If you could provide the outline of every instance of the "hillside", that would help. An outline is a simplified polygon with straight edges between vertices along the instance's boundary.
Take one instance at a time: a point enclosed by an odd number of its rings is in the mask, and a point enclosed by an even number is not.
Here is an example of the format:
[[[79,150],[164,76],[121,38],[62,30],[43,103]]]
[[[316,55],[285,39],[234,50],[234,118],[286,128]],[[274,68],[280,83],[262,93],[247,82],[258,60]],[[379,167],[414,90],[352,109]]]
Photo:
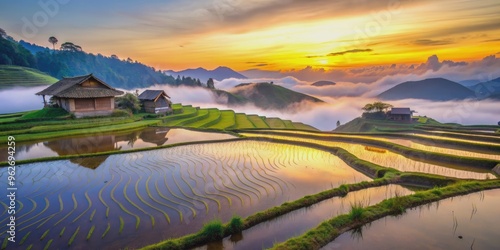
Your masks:
[[[241,84],[236,86],[232,89],[229,92],[235,95],[244,97],[254,103],[258,107],[265,109],[284,109],[288,107],[293,104],[297,104],[304,101],[308,101],[316,103],[322,103],[323,101],[319,99],[297,92],[288,89],[281,86],[276,85],[268,83],[247,83],[245,84]]]
[[[283,120],[279,118],[271,118],[262,116],[240,113],[236,113],[231,110],[220,110],[215,108],[207,109],[203,109],[189,105],[183,106],[180,104],[174,104],[173,108],[176,114],[162,119],[162,123],[160,125],[172,127],[186,127],[202,129],[231,130],[256,129],[289,129],[312,130],[317,130],[317,129],[309,125],[298,122],[293,122],[289,120]]]
[[[200,79],[203,83],[207,82],[209,78],[213,78],[215,80],[221,81],[225,79],[231,78],[244,79],[248,79],[245,76],[227,67],[219,67],[213,70],[208,70],[200,67],[195,69],[188,69],[180,71],[166,71],[165,73],[170,75],[174,77],[181,76],[187,76]]]
[[[329,86],[336,85],[336,83],[331,81],[316,81],[318,82],[314,82],[314,83],[310,85],[318,87],[325,86]]]
[[[423,125],[437,125],[441,124],[432,118],[420,117],[417,122],[413,123],[401,123],[396,121],[382,120],[378,120],[363,118],[357,118],[338,127],[333,131],[338,132],[346,133],[365,132],[377,132],[394,131],[398,131],[413,130],[416,126]]]
[[[222,90],[215,89],[213,90],[212,90],[217,99],[217,103],[223,104],[236,105],[243,105],[241,104],[251,103],[252,101],[242,96],[238,95]]]
[[[33,86],[53,84],[59,80],[35,69],[17,66],[7,65],[0,65],[0,88],[8,87],[21,86]]]
[[[458,83],[442,78],[433,78],[420,81],[410,81],[402,83],[378,95],[379,98],[386,100],[413,99],[421,99],[437,101],[460,100],[475,97],[474,92]]]
[[[475,85],[468,87],[473,91],[474,91],[479,98],[491,98],[498,99],[498,96],[500,96],[500,77],[487,82],[485,82],[479,83]]]

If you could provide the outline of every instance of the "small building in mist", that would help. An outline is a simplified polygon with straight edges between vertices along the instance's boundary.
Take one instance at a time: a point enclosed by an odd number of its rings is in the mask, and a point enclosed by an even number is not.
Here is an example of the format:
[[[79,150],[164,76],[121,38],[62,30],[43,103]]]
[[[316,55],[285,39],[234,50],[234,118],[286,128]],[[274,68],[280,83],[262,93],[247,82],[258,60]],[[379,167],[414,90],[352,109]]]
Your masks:
[[[47,106],[45,96],[51,96],[56,104],[67,111],[74,114],[77,118],[93,116],[104,116],[111,115],[115,107],[115,96],[122,95],[123,92],[115,89],[101,80],[91,74],[87,75],[69,78],[64,78],[36,94],[43,96],[44,105]]]
[[[168,114],[172,113],[172,106],[171,108],[172,103],[169,96],[162,90],[146,90],[141,93],[138,97],[144,110],[148,113],[161,114]]]
[[[413,114],[416,111],[409,109],[411,108],[392,108],[390,109],[392,110],[388,111],[387,116],[389,120],[399,121],[406,122],[411,122]]]

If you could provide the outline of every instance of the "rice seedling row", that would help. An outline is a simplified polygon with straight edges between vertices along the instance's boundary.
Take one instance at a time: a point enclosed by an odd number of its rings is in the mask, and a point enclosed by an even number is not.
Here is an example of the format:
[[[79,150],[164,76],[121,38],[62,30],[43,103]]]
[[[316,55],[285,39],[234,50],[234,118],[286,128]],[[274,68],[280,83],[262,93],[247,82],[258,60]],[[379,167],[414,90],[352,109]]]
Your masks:
[[[332,141],[313,139],[295,137],[278,135],[250,134],[245,134],[246,136],[253,137],[257,136],[276,139],[298,141],[333,147],[339,147],[346,150],[360,159],[375,163],[383,166],[396,169],[405,172],[420,172],[465,179],[492,179],[496,178],[493,174],[484,172],[482,173],[478,172],[455,169],[444,166],[437,165],[419,161],[416,161],[395,153],[388,151],[384,153],[380,153],[366,150],[365,145]]]
[[[68,246],[82,245],[86,248],[104,248],[103,242],[115,242],[119,238],[124,238],[123,247],[132,246],[137,237],[145,237],[150,243],[165,237],[159,232],[166,232],[173,237],[198,230],[207,221],[216,216],[224,220],[229,219],[233,211],[240,211],[243,216],[280,204],[285,201],[323,190],[328,187],[336,171],[331,169],[332,156],[327,153],[290,145],[245,141],[194,145],[95,158],[85,158],[86,162],[96,162],[99,167],[87,168],[80,165],[81,161],[62,161],[24,164],[18,173],[27,177],[20,187],[27,193],[22,199],[23,208],[19,216],[19,232],[24,238],[23,245],[35,245],[42,239],[45,245],[52,238],[49,248],[64,248]],[[307,185],[301,180],[307,165],[325,169],[330,175],[324,178],[318,173],[310,178],[316,188],[304,191],[301,185]],[[290,175],[286,174],[291,168],[295,173]],[[148,231],[152,226],[161,230]],[[362,175],[351,169],[353,173]],[[140,223],[145,220],[150,223]]]

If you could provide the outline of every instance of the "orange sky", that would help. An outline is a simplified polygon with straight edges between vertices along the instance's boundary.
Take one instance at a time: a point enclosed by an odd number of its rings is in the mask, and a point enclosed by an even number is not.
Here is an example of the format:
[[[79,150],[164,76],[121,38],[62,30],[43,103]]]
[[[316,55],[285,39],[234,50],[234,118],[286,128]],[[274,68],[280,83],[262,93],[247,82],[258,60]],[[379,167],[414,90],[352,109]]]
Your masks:
[[[500,2],[496,0],[468,1],[460,0],[399,0],[370,1],[366,0],[336,1],[328,0],[293,0],[271,1],[266,0],[152,1],[147,4],[128,1],[112,1],[99,8],[94,8],[98,1],[73,1],[59,6],[59,11],[31,37],[24,36],[22,17],[30,18],[44,9],[34,3],[29,8],[26,2],[2,3],[0,22],[5,30],[16,38],[48,46],[47,38],[52,35],[58,37],[60,42],[70,41],[82,46],[85,51],[107,55],[115,54],[122,58],[128,57],[158,68],[175,70],[198,67],[213,68],[223,65],[238,70],[256,68],[264,70],[288,70],[309,67],[330,69],[384,64],[421,63],[434,53],[444,60],[466,61],[478,59],[500,52]]]

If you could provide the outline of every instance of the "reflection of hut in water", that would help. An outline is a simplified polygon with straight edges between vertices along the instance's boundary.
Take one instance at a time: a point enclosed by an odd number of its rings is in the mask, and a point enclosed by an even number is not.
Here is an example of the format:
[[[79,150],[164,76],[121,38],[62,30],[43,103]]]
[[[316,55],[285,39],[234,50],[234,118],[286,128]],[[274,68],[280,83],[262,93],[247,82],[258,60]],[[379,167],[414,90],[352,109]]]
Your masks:
[[[142,131],[139,137],[141,139],[145,142],[156,144],[158,146],[163,145],[168,141],[168,137],[167,139],[166,136],[170,129],[168,128],[147,128]]]
[[[88,157],[84,157],[80,158],[70,159],[71,162],[79,165],[83,167],[91,169],[95,169],[99,167],[102,163],[104,163],[109,156],[105,155],[104,156]]]
[[[55,152],[59,155],[75,155],[93,153],[116,150],[115,143],[115,135],[97,135],[99,136],[77,137],[64,139],[60,139],[46,142],[43,144]]]

